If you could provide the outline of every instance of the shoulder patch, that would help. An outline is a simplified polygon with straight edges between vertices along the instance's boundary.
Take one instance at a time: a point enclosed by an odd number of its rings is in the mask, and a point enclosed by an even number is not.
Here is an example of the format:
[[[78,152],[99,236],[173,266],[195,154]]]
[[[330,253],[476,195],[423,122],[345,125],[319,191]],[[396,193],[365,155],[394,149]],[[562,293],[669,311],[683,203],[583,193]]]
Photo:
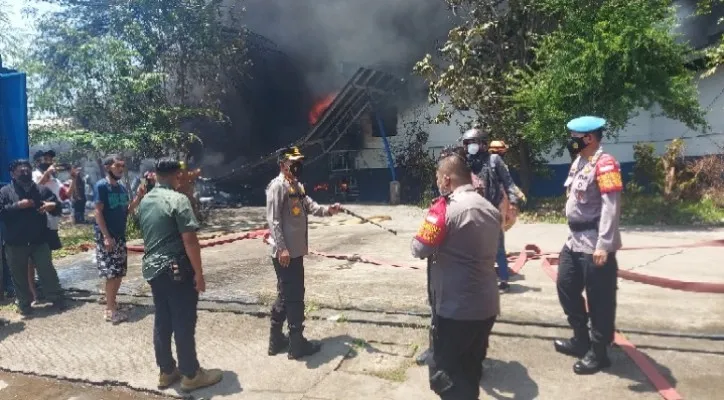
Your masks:
[[[434,201],[427,214],[415,237],[419,241],[425,245],[435,247],[439,246],[442,242],[446,233],[446,213],[447,201],[444,197],[440,197]]]
[[[600,192],[603,193],[619,192],[623,190],[622,178],[619,164],[613,156],[607,154],[603,154],[596,163],[596,168],[595,173]]]

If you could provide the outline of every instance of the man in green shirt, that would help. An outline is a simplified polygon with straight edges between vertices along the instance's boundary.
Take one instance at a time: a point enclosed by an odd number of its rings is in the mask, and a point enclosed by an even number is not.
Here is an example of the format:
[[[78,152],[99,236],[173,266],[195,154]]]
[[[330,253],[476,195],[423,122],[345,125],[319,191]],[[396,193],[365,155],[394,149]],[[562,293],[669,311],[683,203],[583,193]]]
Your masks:
[[[199,227],[189,200],[185,195],[176,191],[185,166],[182,162],[163,158],[156,165],[157,185],[142,199],[138,210],[140,227],[143,235],[145,249],[142,266],[143,277],[150,283],[155,307],[154,336],[154,347],[157,364],[160,369],[159,388],[165,389],[181,379],[181,389],[187,392],[216,384],[223,378],[220,370],[207,370],[200,368],[195,348],[195,331],[197,319],[197,306],[199,293],[206,291],[199,242],[196,232]],[[172,353],[171,346],[172,333],[175,337],[178,360],[178,369]]]

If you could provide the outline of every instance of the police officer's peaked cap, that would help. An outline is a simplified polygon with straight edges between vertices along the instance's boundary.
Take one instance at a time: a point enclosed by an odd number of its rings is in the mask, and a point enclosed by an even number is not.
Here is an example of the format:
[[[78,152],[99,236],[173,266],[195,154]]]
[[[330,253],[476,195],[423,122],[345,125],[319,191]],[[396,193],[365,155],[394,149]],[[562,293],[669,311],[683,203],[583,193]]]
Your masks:
[[[291,161],[303,160],[305,157],[296,146],[295,147],[291,147],[279,149],[277,153],[279,162],[290,160]]]
[[[567,127],[569,131],[579,133],[587,133],[595,131],[601,129],[605,127],[607,121],[603,118],[592,116],[584,116],[573,119],[567,123]]]

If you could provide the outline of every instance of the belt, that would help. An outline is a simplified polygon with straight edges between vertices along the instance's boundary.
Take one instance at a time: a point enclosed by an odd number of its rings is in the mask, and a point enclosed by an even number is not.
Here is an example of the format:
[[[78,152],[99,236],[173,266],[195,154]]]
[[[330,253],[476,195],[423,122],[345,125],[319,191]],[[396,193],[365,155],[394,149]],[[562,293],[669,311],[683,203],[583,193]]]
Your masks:
[[[591,230],[598,230],[600,219],[598,218],[592,221],[580,222],[568,222],[569,229],[573,232],[581,232]]]

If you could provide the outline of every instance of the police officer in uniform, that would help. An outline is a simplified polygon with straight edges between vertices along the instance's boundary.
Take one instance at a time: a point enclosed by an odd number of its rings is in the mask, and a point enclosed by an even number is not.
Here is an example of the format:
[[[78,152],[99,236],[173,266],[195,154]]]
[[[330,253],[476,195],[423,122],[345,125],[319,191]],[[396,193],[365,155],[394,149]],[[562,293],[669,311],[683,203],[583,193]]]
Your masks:
[[[576,156],[565,184],[567,191],[566,215],[570,232],[559,258],[557,285],[558,296],[574,335],[570,340],[555,340],[554,345],[557,352],[580,358],[573,366],[575,374],[592,374],[611,365],[606,352],[614,337],[617,281],[617,270],[616,251],[621,248],[621,238],[619,228],[621,197],[623,188],[619,164],[611,155],[604,152],[600,144],[606,121],[599,117],[585,116],[570,121],[567,125],[571,135],[568,146],[569,151]],[[585,288],[589,312],[582,293]],[[591,323],[590,336],[588,326],[589,318]]]
[[[428,259],[430,269],[429,282],[429,292],[433,308],[433,323],[431,329],[432,358],[429,363],[429,387],[443,400],[471,400],[478,399],[483,368],[482,363],[487,353],[489,336],[499,311],[499,297],[494,266],[498,243],[501,219],[499,211],[477,193],[471,182],[471,173],[464,157],[452,153],[440,160],[437,172],[437,184],[442,196],[434,202],[418,232],[411,242],[411,250],[414,257]]]
[[[462,141],[467,151],[468,162],[472,171],[479,179],[482,185],[482,195],[498,209],[504,197],[501,185],[507,193],[510,206],[510,210],[505,210],[512,220],[517,215],[519,199],[519,190],[513,181],[503,159],[497,154],[489,154],[488,145],[489,138],[487,133],[480,129],[476,128],[467,131],[463,134]],[[500,280],[499,289],[505,293],[509,288],[508,280],[509,276],[507,257],[498,257],[498,272]],[[500,251],[504,253],[504,231],[501,227],[499,245]]]
[[[305,295],[303,258],[308,252],[308,214],[320,217],[336,215],[342,207],[338,204],[326,207],[321,206],[309,197],[300,181],[302,174],[304,157],[296,147],[278,150],[280,174],[270,182],[266,190],[266,211],[270,234],[269,240],[272,245],[272,259],[277,279],[278,296],[271,310],[271,323],[268,355],[275,355],[288,349],[288,359],[298,359],[318,352],[321,348],[320,344],[308,341],[303,335],[304,309],[304,293]],[[289,325],[289,339],[283,334],[282,330],[285,319]]]

